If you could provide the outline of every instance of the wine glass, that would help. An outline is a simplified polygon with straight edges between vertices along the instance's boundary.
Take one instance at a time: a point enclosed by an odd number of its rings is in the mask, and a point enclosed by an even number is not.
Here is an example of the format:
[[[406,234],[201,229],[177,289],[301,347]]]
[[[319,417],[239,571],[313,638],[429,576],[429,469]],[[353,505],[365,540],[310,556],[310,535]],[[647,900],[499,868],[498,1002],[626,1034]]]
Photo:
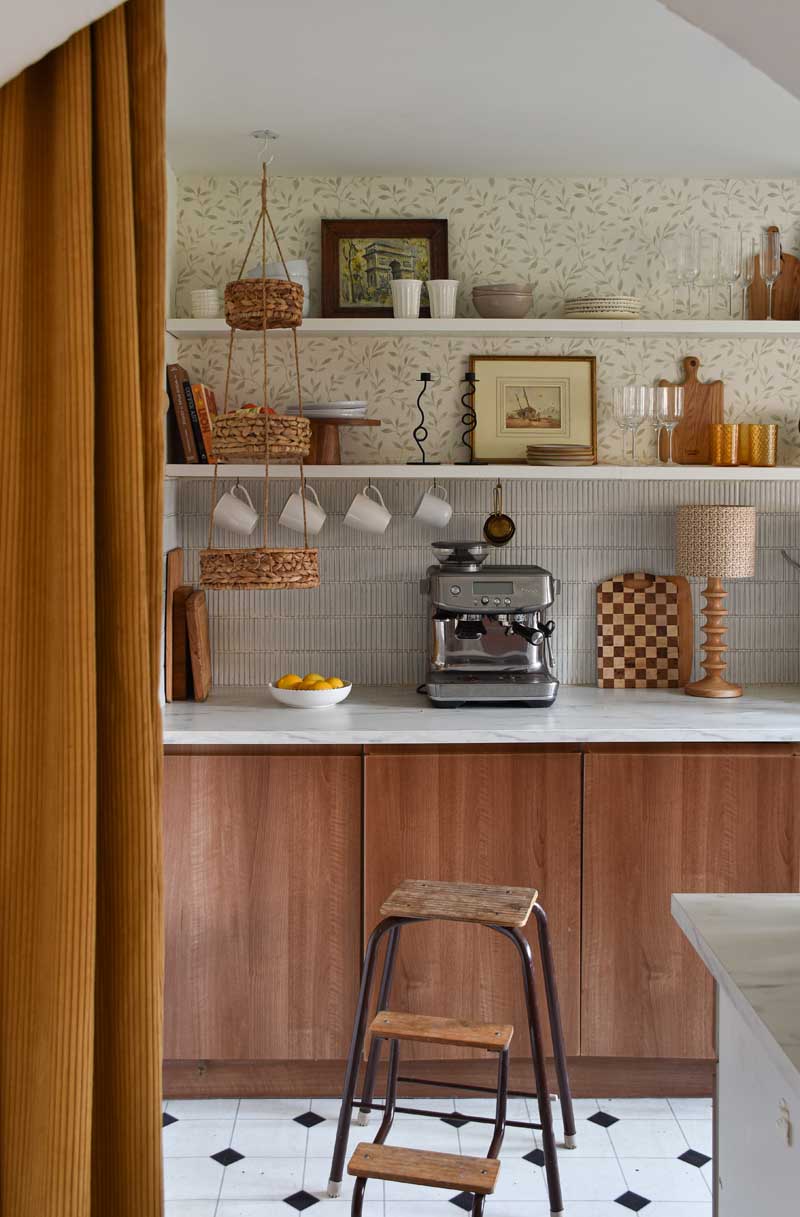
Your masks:
[[[699,274],[697,278],[698,285],[706,290],[707,296],[707,314],[710,319],[712,310],[711,301],[712,289],[716,287],[720,280],[720,247],[719,238],[716,233],[705,232],[700,234],[699,243]]]
[[[781,250],[780,231],[773,226],[762,231],[760,249],[760,269],[761,277],[767,285],[768,293],[767,320],[772,321],[772,296],[774,284],[781,274]]]
[[[687,288],[688,304],[688,315],[692,313],[692,286],[699,272],[697,237],[693,231],[687,231],[665,239],[661,245],[661,254],[667,269],[667,274],[672,290],[673,315],[678,316],[677,292],[679,287],[683,286]]]
[[[678,301],[677,296],[679,287],[683,284],[682,270],[680,255],[680,244],[677,238],[671,237],[666,239],[661,243],[660,250],[661,256],[665,265],[667,278],[671,288],[672,310],[672,317],[678,317]]]
[[[627,461],[625,454],[625,433],[629,431],[631,435],[631,447],[630,464],[636,464],[636,439],[638,430],[649,413],[649,395],[653,390],[648,386],[629,385],[614,387],[614,416],[623,433],[623,464]]]
[[[721,282],[728,285],[728,298],[729,316],[733,318],[733,288],[740,279],[742,271],[742,238],[739,230],[722,232],[720,239],[720,274]]]
[[[684,390],[682,386],[659,386],[655,391],[654,411],[660,425],[667,431],[668,439],[668,455],[666,463],[670,465],[674,464],[672,452],[672,435],[683,414],[683,408]]]
[[[754,236],[747,234],[742,234],[741,245],[741,267],[740,280],[742,295],[742,320],[748,319],[749,309],[749,290],[754,280],[755,272],[756,242]]]

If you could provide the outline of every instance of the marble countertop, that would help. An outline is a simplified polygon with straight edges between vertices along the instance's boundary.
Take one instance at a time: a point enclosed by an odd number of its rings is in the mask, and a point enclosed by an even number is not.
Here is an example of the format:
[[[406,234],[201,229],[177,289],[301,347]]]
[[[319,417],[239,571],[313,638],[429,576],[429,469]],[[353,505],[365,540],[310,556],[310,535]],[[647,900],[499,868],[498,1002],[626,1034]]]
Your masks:
[[[774,894],[677,894],[672,897],[673,916],[717,982],[730,999],[789,1085],[796,1091],[800,1088],[800,893]]]
[[[738,700],[712,700],[687,697],[681,690],[608,691],[590,687],[562,686],[554,705],[548,709],[488,707],[484,708],[437,709],[412,689],[357,687],[345,702],[325,710],[297,710],[278,704],[266,688],[225,688],[213,692],[206,703],[175,702],[163,707],[164,744],[171,745],[374,744],[530,743],[800,742],[800,686],[753,686]]]

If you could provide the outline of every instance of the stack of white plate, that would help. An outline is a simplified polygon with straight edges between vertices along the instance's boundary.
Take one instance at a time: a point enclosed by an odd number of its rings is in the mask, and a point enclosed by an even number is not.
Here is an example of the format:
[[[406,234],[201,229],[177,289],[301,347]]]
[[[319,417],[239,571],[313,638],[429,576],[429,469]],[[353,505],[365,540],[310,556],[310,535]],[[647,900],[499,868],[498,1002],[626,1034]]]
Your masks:
[[[303,403],[303,414],[310,419],[339,418],[360,418],[366,415],[368,405],[367,401],[351,400],[346,400],[337,402]],[[284,413],[288,415],[295,415],[299,413],[297,403],[285,407]]]
[[[635,296],[617,295],[605,295],[568,298],[565,303],[565,317],[576,319],[614,319],[631,320],[638,319],[641,314],[641,299]]]

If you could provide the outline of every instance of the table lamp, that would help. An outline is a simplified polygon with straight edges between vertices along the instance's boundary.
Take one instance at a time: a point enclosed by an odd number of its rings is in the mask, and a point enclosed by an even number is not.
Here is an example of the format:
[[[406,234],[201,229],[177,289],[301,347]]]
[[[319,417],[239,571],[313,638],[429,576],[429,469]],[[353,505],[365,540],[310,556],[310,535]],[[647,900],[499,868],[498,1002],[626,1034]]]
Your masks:
[[[722,579],[752,577],[755,572],[755,550],[756,516],[754,508],[745,506],[684,505],[677,510],[676,573],[686,576],[706,578],[703,632],[705,636],[702,665],[707,675],[685,687],[685,693],[692,696],[719,698],[739,697],[742,693],[742,687],[724,679],[726,645],[725,640],[727,610],[724,603],[727,594],[722,585]]]

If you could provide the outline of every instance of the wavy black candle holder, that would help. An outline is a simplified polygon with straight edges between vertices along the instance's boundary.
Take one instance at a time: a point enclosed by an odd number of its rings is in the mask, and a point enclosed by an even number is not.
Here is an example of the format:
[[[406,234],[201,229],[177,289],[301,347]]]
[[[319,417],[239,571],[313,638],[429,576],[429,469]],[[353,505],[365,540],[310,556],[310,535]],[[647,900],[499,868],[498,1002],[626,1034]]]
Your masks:
[[[432,379],[432,374],[428,372],[422,372],[419,377],[422,387],[416,402],[420,417],[420,421],[412,432],[413,439],[420,453],[420,459],[407,461],[407,465],[439,465],[439,461],[429,461],[426,456],[424,445],[429,433],[425,423],[425,415],[422,403],[425,394]]]

